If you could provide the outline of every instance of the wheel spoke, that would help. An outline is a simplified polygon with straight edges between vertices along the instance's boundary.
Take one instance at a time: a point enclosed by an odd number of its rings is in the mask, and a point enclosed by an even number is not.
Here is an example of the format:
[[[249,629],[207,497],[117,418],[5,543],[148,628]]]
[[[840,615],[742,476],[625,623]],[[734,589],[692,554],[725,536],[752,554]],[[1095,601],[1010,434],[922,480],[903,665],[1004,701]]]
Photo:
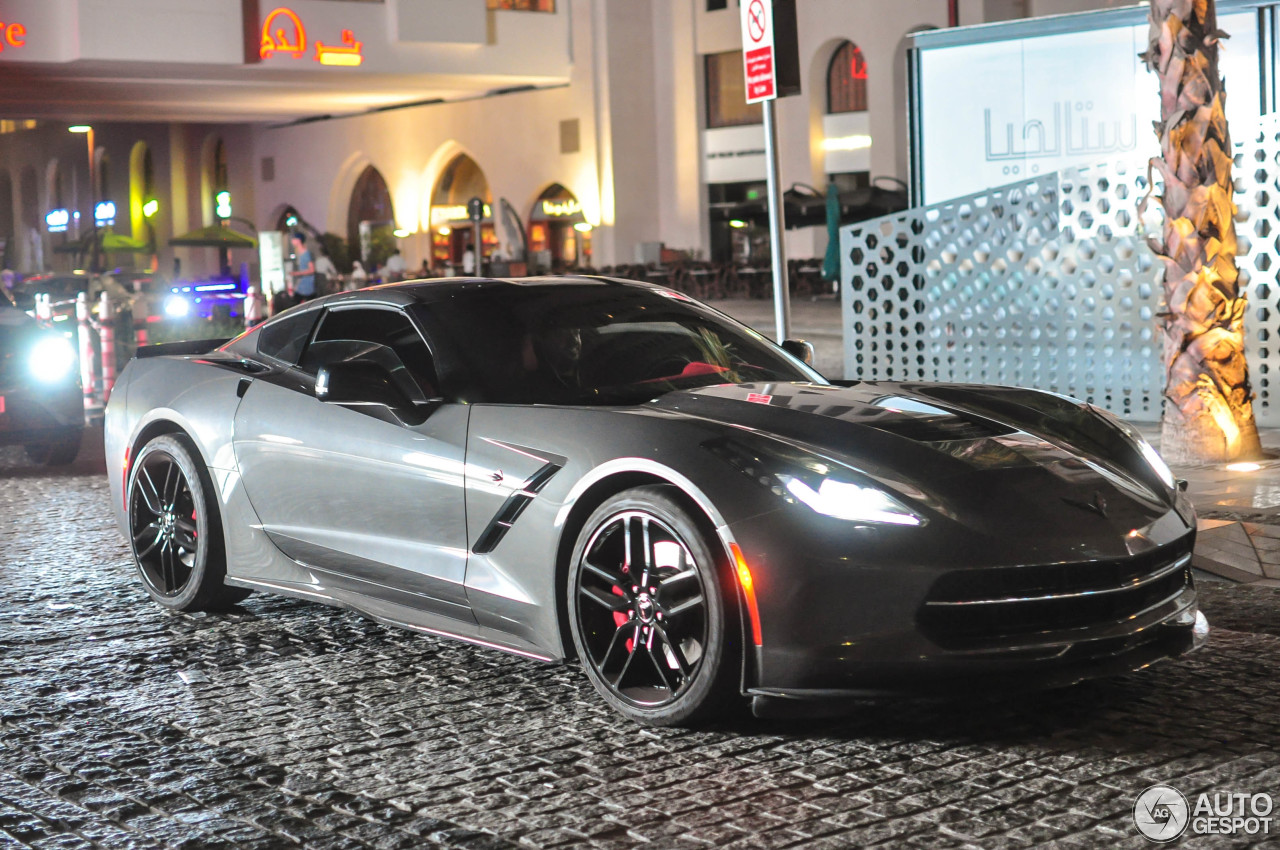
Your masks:
[[[173,511],[176,507],[177,499],[182,485],[183,477],[176,463],[171,462],[166,477],[162,500],[166,508]]]
[[[630,605],[628,597],[605,593],[597,589],[581,585],[579,593],[611,612],[626,610]]]
[[[666,649],[670,652],[670,659],[676,663],[678,670],[683,678],[687,680],[691,674],[691,668],[687,660],[684,655],[683,651],[677,643],[673,641],[664,629],[659,628],[657,631],[658,635]]]
[[[144,466],[140,471],[136,482],[144,503],[148,511],[157,517],[162,511],[160,495],[152,478],[149,469]]]
[[[666,609],[666,616],[671,619],[676,618],[690,611],[702,608],[704,600],[701,595],[697,595],[686,600],[676,605]]]
[[[662,653],[656,653],[650,645],[646,652],[662,683],[671,693],[674,696],[679,687],[679,682],[672,681],[672,672],[669,667],[665,662],[665,659],[660,657]]]
[[[697,578],[697,572],[693,569],[687,569],[660,579],[659,584],[659,591],[661,592],[688,580]],[[681,556],[683,561],[683,550]]]
[[[147,526],[141,531],[134,535],[134,539],[135,547],[140,546],[144,535],[149,531],[154,533],[150,543],[143,549],[139,550],[137,555],[138,559],[143,559],[150,555],[162,541],[163,537],[158,524],[153,522]]]
[[[651,523],[647,517],[642,517],[640,520],[643,532],[643,541],[644,565],[641,584],[648,586],[650,582],[650,578],[654,568],[654,553],[651,541]]]
[[[584,560],[582,564],[584,572],[590,573],[612,586],[617,586],[630,596],[629,590],[629,586],[624,586],[624,582],[628,581],[626,577],[620,573],[617,575],[611,575],[608,570]]]
[[[198,544],[197,539],[197,529],[195,525],[188,521],[179,519],[175,523],[175,538],[180,546],[194,552],[197,548]]]
[[[173,550],[173,543],[171,539],[165,538],[160,547],[160,556],[162,581],[166,592],[173,592],[176,588],[177,581],[175,564],[176,560],[176,555]]]
[[[626,628],[626,624],[616,630],[613,637],[610,642],[598,665],[599,669],[603,675],[609,665],[610,659],[613,655],[616,648],[620,646],[625,647],[625,642],[622,637]]]
[[[621,684],[633,661],[638,652],[639,647],[633,643],[632,649],[628,654],[627,658],[617,676],[612,682],[612,686],[616,689],[621,687]],[[638,641],[639,633],[639,629],[637,626],[633,631],[633,640]],[[618,633],[621,634],[621,628]]]

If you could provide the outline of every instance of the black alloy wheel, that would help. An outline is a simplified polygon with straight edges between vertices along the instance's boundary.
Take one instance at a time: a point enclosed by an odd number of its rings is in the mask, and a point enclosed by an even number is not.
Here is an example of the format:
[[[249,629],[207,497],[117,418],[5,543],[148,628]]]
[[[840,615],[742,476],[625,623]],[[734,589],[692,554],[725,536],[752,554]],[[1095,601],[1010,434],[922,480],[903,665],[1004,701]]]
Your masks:
[[[593,685],[615,709],[640,722],[652,725],[679,725],[710,717],[732,695],[736,665],[730,662],[733,630],[727,627],[736,606],[726,604],[719,569],[693,517],[673,499],[671,487],[643,487],[621,493],[604,503],[586,523],[575,549],[568,590],[572,630],[577,652]]]
[[[207,470],[195,460],[195,449],[176,435],[165,435],[152,440],[138,453],[130,473],[128,507],[131,547],[141,580],[151,597],[165,607],[184,611],[217,609],[244,599],[248,591],[225,586],[225,553],[219,514]]]

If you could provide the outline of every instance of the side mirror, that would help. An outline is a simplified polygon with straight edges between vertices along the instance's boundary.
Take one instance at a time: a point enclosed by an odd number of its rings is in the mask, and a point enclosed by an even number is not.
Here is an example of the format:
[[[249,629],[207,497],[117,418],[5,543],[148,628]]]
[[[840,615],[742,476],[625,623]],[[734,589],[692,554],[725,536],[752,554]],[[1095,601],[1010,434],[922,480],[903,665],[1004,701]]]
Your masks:
[[[368,361],[355,360],[338,362],[318,368],[315,386],[316,397],[323,402],[346,405],[378,405],[399,412],[413,411],[415,406],[394,380],[390,372],[384,366]]]
[[[806,340],[796,339],[788,339],[781,342],[781,347],[787,352],[803,362],[812,366],[814,359],[814,348],[812,344]]]

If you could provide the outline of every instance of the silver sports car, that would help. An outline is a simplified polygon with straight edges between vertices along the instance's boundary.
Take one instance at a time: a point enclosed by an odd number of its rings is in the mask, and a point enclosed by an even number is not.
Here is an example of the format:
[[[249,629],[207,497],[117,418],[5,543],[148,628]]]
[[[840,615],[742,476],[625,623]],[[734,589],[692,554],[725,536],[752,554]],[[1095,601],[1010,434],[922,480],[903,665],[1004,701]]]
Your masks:
[[[1189,502],[1161,459],[1134,430],[1101,409],[1053,394],[1005,387],[827,381],[804,362],[804,344],[773,345],[757,333],[676,291],[617,279],[570,278],[412,282],[329,296],[290,310],[236,339],[144,348],[120,376],[106,415],[106,440],[114,507],[147,592],[163,606],[183,610],[225,606],[258,589],[349,607],[382,621],[552,662],[577,658],[601,696],[624,715],[649,724],[683,724],[706,718],[744,696],[761,715],[876,695],[1055,685],[1139,668],[1198,646],[1207,633],[1189,568],[1195,523]]]

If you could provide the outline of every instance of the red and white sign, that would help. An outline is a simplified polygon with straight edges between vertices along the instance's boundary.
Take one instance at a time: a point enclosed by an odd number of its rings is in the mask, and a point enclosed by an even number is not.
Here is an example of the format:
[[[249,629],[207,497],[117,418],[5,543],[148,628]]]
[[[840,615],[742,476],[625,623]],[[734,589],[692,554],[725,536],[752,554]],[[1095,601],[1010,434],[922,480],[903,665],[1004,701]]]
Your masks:
[[[776,89],[772,0],[740,0],[744,66],[746,87],[746,99],[749,104],[776,98]]]

